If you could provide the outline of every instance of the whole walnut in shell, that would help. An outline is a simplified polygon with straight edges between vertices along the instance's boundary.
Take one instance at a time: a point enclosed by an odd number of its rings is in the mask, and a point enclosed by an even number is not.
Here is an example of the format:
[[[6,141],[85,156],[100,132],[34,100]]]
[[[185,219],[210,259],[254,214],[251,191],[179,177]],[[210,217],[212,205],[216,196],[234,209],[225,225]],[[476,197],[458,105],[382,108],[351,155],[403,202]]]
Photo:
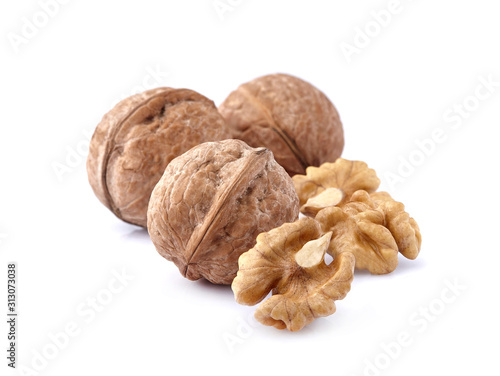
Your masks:
[[[195,147],[172,161],[167,167],[162,177],[154,189],[150,200],[148,212],[148,230],[156,249],[162,256],[176,264],[182,275],[191,280],[204,278],[215,284],[230,284],[237,273],[239,256],[254,246],[258,234],[279,226],[284,223],[294,221],[298,216],[298,198],[292,181],[286,172],[274,159],[271,151],[264,148],[252,148],[238,140],[227,140],[218,142],[208,142]]]
[[[254,147],[262,146],[272,150],[276,160],[292,176],[296,174],[304,174],[307,166],[318,166],[325,162],[333,162],[341,155],[344,145],[343,127],[336,109],[330,100],[319,90],[311,84],[296,77],[284,74],[272,74],[257,78],[241,86],[230,94],[220,106],[219,110],[229,124],[234,138],[242,140]]]
[[[107,207],[118,217],[127,222],[146,227],[148,203],[152,190],[161,177],[167,165],[172,159],[199,144],[208,141],[218,141],[229,137],[227,125],[212,101],[202,95],[187,89],[157,88],[124,99],[105,115],[96,129],[91,141],[87,163],[89,181],[97,197]]]

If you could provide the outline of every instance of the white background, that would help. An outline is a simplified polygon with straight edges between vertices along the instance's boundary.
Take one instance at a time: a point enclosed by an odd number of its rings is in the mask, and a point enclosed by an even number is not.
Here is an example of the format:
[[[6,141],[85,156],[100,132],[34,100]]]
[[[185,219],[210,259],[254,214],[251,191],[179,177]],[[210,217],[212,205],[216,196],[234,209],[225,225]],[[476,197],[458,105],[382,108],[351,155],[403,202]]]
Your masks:
[[[2,313],[6,310],[7,263],[14,260],[18,266],[18,366],[35,367],[31,375],[102,375],[233,374],[386,375],[491,374],[497,371],[499,325],[498,316],[499,210],[500,40],[499,6],[494,0],[401,0],[395,14],[377,29],[375,15],[389,8],[389,1],[307,1],[221,0],[231,7],[220,17],[210,0],[188,1],[69,1],[44,19],[39,1],[2,2],[0,12],[1,42],[0,77],[1,123],[0,268]],[[249,318],[255,308],[236,305],[230,288],[183,279],[175,266],[159,256],[145,231],[118,221],[93,195],[85,174],[85,143],[104,113],[121,98],[146,86],[188,87],[210,97],[218,104],[238,85],[258,76],[276,72],[292,73],[312,83],[324,91],[339,109],[345,129],[345,158],[364,160],[380,174],[383,188],[404,204],[423,230],[423,247],[416,261],[400,260],[400,267],[391,275],[375,276],[357,271],[350,294],[337,304],[337,312],[294,334],[259,325]],[[88,298],[106,297],[108,285],[123,270],[133,278],[98,312],[89,313]],[[6,315],[0,329],[0,374],[18,374],[6,367],[7,330]],[[54,347],[51,336],[60,336],[69,323],[77,329],[61,350]],[[416,143],[441,132],[444,142],[429,146],[428,156],[420,153]],[[383,346],[396,341],[402,331],[411,338],[390,358]],[[446,290],[446,303],[441,299],[442,291],[455,282],[466,288],[455,293]],[[39,23],[36,35],[26,34],[25,19]],[[341,48],[348,44],[359,49],[348,58]],[[409,159],[419,166],[398,172]],[[489,88],[475,89],[488,79],[497,83]],[[17,48],[11,41],[14,34],[25,39]],[[37,354],[46,352],[52,359],[42,364]],[[372,35],[367,42],[358,34],[367,28]],[[459,117],[453,112],[465,103],[465,109]],[[419,309],[430,310],[427,319]],[[399,173],[399,182],[389,182]]]

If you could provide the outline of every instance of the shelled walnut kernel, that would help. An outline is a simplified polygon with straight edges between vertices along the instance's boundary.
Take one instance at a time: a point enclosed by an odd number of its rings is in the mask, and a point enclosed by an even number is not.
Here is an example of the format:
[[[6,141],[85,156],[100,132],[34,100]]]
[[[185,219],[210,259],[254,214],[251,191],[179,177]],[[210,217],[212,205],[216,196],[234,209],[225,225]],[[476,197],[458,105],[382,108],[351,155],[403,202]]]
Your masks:
[[[281,329],[286,328],[291,331],[298,331],[318,318],[333,314],[336,309],[334,301],[343,299],[349,291],[352,280],[355,260],[353,255],[348,252],[340,253],[329,266],[325,263],[324,256],[329,244],[332,233],[321,234],[320,224],[313,219],[305,217],[293,223],[287,223],[266,233],[262,233],[258,236],[256,245],[250,250],[240,256],[238,273],[232,284],[236,301],[241,304],[254,305],[261,302],[271,290],[273,295],[259,306],[255,313],[256,319],[263,324]]]
[[[300,200],[302,213],[315,218],[321,225],[324,232],[332,232],[332,239],[328,251],[334,257],[344,252],[353,253],[356,259],[356,268],[369,270],[372,274],[384,274],[392,272],[398,266],[398,252],[407,258],[414,259],[418,256],[421,245],[421,233],[416,221],[405,212],[404,205],[396,201],[386,192],[376,192],[380,182],[374,170],[369,169],[365,162],[347,160],[340,158],[334,163],[325,163],[318,168],[308,167],[305,175],[295,175],[293,179]]]

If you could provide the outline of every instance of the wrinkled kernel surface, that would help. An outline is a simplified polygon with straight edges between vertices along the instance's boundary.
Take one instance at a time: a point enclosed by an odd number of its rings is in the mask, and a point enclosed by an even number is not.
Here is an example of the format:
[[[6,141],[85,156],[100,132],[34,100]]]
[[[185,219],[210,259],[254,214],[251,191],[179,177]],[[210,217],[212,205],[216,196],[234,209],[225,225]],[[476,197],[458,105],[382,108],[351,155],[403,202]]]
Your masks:
[[[306,244],[310,244],[321,236],[320,224],[313,219],[305,217],[293,223],[287,223],[257,237],[257,244],[249,251],[240,256],[238,273],[232,285],[236,301],[241,304],[252,305],[260,303],[272,290],[273,296],[260,304],[255,313],[256,319],[265,325],[296,331],[309,324],[317,318],[332,315],[335,311],[335,300],[343,299],[348,292],[353,278],[354,256],[349,253],[342,253],[328,266],[323,259],[310,263],[311,267],[305,267],[298,264],[296,256]]]

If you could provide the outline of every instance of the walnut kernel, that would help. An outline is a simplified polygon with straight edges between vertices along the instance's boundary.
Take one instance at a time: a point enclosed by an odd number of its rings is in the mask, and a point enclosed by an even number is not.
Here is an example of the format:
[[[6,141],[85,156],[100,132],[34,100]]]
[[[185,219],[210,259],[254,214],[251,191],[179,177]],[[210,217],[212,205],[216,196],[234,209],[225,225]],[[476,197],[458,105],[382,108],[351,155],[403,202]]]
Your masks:
[[[323,232],[333,232],[328,252],[334,257],[344,252],[353,253],[356,259],[356,269],[368,269],[372,274],[384,274],[392,272],[398,266],[398,252],[410,259],[414,259],[418,256],[421,245],[421,234],[416,221],[405,212],[403,204],[395,201],[387,192],[376,192],[380,182],[374,170],[370,169],[364,162],[347,160],[340,158],[334,163],[325,163],[318,168],[308,167],[305,175],[295,175],[293,179],[301,204],[301,212],[305,215],[313,217],[321,224]]]
[[[306,175],[294,175],[293,180],[299,197],[301,208],[301,212],[306,215],[315,216],[320,209],[338,205],[349,200],[350,196],[357,190],[364,190],[370,193],[376,191],[380,185],[380,181],[374,170],[369,168],[365,162],[359,161],[350,161],[339,157],[334,163],[325,163],[318,167],[311,166],[306,169]],[[330,193],[322,193],[326,191]]]
[[[332,233],[322,234],[319,223],[311,218],[305,217],[293,223],[287,223],[266,233],[259,234],[255,247],[239,257],[239,270],[232,284],[236,301],[241,304],[254,305],[262,301],[271,290],[273,295],[259,306],[255,313],[256,319],[263,324],[281,329],[286,328],[291,331],[298,331],[318,318],[333,314],[336,309],[334,301],[343,299],[349,291],[352,280],[355,260],[353,255],[348,252],[340,253],[329,266],[325,263],[324,256],[329,244]]]

